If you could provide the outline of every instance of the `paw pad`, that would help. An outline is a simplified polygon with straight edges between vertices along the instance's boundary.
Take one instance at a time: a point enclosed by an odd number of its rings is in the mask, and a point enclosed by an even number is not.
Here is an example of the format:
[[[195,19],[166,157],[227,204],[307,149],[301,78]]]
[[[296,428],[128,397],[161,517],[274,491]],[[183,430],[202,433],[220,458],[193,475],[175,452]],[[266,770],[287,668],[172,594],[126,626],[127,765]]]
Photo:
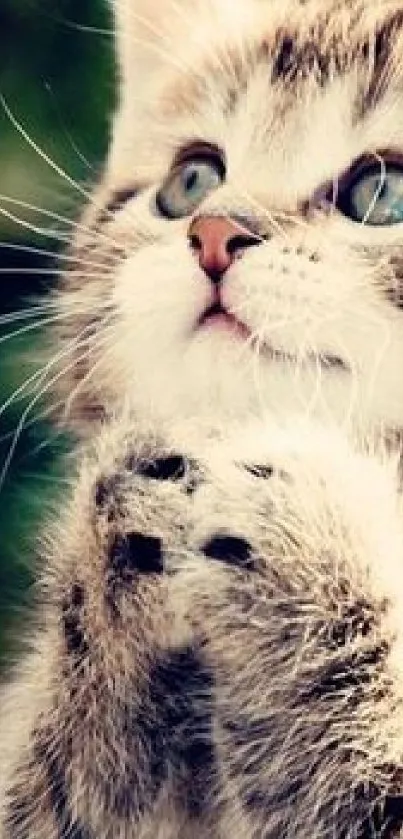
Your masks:
[[[133,532],[123,535],[116,536],[110,550],[110,562],[115,574],[123,578],[127,573],[134,572],[146,574],[157,573],[162,573],[164,569],[162,545],[162,540],[159,538],[145,535],[140,533]]]
[[[249,542],[243,538],[229,535],[214,535],[208,542],[203,545],[202,550],[206,557],[230,564],[244,566],[252,566],[252,548]]]
[[[183,478],[186,473],[186,464],[184,458],[180,455],[172,455],[165,458],[158,458],[152,461],[139,463],[136,470],[139,475],[153,480],[166,481],[177,481]]]

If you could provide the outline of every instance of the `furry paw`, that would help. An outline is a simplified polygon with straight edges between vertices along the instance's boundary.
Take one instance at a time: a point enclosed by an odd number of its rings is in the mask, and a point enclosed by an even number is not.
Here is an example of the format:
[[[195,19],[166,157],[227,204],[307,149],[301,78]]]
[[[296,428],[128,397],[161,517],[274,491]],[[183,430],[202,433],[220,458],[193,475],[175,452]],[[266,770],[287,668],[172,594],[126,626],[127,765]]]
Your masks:
[[[266,425],[211,449],[206,456],[205,480],[194,498],[194,528],[192,535],[196,561],[183,583],[182,600],[192,591],[189,619],[205,629],[205,655],[215,675],[216,725],[220,761],[225,770],[230,799],[240,802],[246,835],[285,836],[377,836],[403,821],[398,817],[403,740],[401,726],[402,707],[401,620],[403,601],[399,580],[403,563],[403,519],[397,460],[364,441],[354,446],[339,431],[306,424],[287,429]],[[317,799],[324,803],[318,816]]]

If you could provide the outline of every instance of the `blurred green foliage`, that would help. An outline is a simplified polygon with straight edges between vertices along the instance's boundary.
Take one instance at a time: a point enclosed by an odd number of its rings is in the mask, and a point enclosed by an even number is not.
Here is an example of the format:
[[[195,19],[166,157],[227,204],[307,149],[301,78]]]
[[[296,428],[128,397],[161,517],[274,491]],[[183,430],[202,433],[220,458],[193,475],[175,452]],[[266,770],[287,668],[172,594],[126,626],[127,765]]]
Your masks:
[[[41,418],[46,404],[39,401],[29,404],[34,395],[23,383],[38,369],[42,336],[41,324],[31,329],[32,320],[10,320],[9,313],[26,311],[30,300],[44,299],[54,279],[51,260],[26,249],[39,248],[57,254],[59,231],[67,227],[50,213],[73,219],[83,196],[71,183],[78,182],[86,189],[97,179],[107,144],[108,120],[114,97],[113,43],[110,18],[105,0],[0,0],[0,211],[0,407],[0,489],[0,661],[10,652],[13,620],[19,614],[33,576],[33,560],[42,516],[63,492],[65,466],[59,452],[68,445]],[[34,147],[34,143],[67,177],[61,176]],[[10,334],[22,328],[20,335]]]

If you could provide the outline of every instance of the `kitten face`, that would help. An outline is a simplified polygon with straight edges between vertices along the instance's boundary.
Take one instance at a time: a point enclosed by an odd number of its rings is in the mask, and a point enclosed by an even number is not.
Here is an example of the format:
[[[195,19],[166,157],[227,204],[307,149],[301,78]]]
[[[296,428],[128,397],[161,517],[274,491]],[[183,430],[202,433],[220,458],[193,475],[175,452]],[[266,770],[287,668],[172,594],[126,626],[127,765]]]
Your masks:
[[[346,4],[242,1],[230,7],[222,0],[196,7],[187,2],[131,3],[116,0],[116,12],[121,61],[122,89],[105,177],[87,214],[76,244],[77,270],[65,279],[62,306],[77,313],[63,336],[78,342],[73,399],[81,419],[97,406],[110,413],[123,401],[140,413],[181,420],[195,415],[210,424],[253,413],[290,417],[294,412],[368,424],[403,425],[403,311],[398,305],[402,295],[403,223],[383,223],[383,216],[371,216],[371,199],[380,182],[374,165],[393,177],[380,190],[399,189],[403,176],[402,33],[403,5],[395,2]],[[232,240],[240,236],[224,275],[214,283],[200,264],[200,242],[191,235],[200,219],[216,231],[216,217],[232,224]],[[182,192],[191,164],[196,170],[196,195]],[[352,217],[358,204],[368,194],[367,215]],[[224,312],[225,316],[205,318],[205,312]],[[79,259],[95,266],[80,268]]]

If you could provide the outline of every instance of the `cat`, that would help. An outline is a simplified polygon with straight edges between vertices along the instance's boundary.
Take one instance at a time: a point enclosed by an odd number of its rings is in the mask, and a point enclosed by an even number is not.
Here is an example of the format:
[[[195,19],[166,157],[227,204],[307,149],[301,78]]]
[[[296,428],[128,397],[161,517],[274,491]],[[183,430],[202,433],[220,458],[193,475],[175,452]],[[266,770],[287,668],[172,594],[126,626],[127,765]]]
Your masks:
[[[97,419],[109,418],[123,402],[141,417],[183,424],[196,418],[208,430],[256,415],[288,419],[299,412],[348,425],[400,429],[403,425],[403,383],[399,361],[403,356],[403,333],[401,241],[403,162],[401,138],[402,4],[398,2],[299,0],[208,0],[199,5],[181,0],[116,0],[114,7],[119,51],[120,93],[104,175],[87,208],[72,245],[73,267],[65,276],[56,299],[63,315],[57,337],[61,360],[58,384],[72,425],[80,435],[91,434]]]
[[[105,171],[80,221],[69,255],[73,261],[54,298],[60,315],[51,346],[60,370],[55,378],[70,426],[97,453],[84,460],[77,486],[49,540],[37,649],[3,697],[0,770],[1,839],[78,839],[203,837],[353,839],[398,835],[402,827],[399,577],[402,552],[399,449],[386,453],[386,441],[399,443],[403,420],[403,334],[401,245],[403,154],[400,148],[403,8],[398,2],[318,0],[208,0],[115,0],[114,7],[120,71],[120,91]],[[127,431],[122,415],[132,417]]]
[[[284,429],[263,423],[227,439],[184,451],[174,442],[137,434],[120,423],[105,428],[94,452],[85,459],[74,493],[48,536],[47,563],[34,653],[24,663],[2,697],[0,772],[0,839],[113,839],[157,839],[288,837],[302,839],[394,837],[403,825],[402,766],[402,591],[398,582],[403,560],[403,515],[397,459],[383,452],[354,450],[341,432],[300,423]]]

